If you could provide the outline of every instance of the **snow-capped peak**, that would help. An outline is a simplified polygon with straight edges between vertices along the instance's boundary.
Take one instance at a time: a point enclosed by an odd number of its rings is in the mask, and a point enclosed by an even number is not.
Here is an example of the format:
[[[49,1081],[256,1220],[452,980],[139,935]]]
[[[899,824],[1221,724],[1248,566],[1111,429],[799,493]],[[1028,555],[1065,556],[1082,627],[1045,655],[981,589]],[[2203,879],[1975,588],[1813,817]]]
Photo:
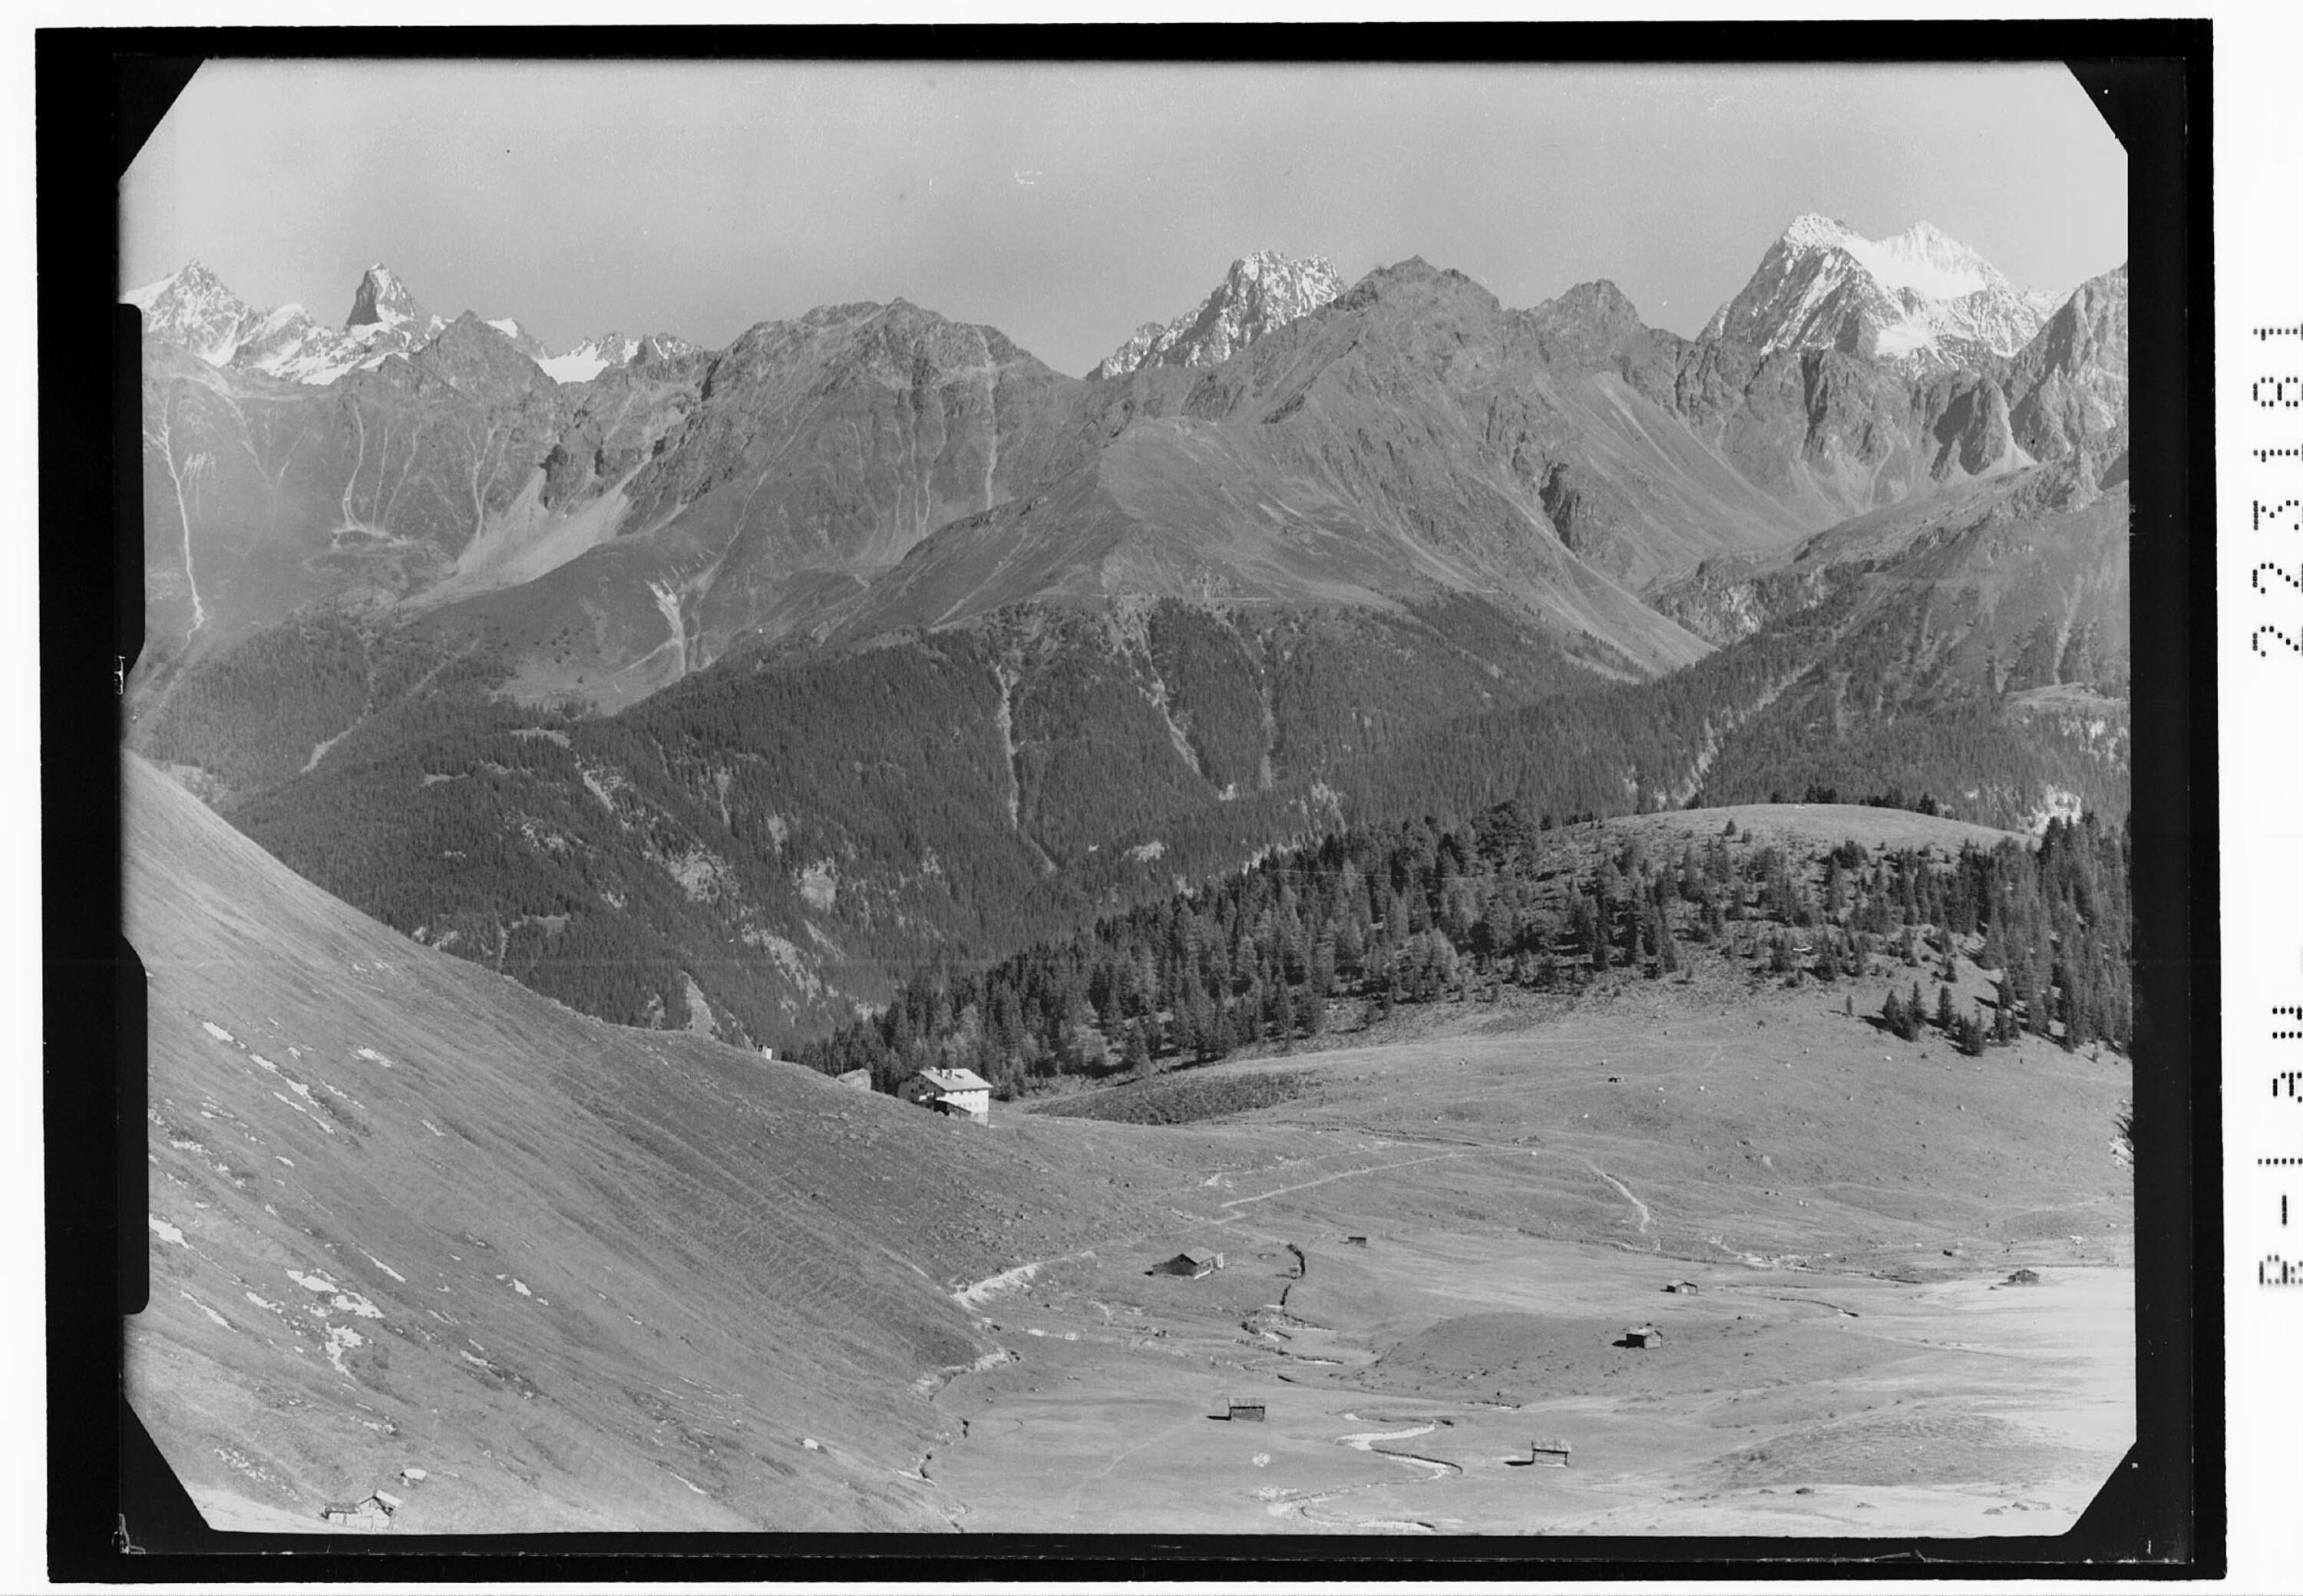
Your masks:
[[[542,369],[557,383],[566,384],[588,381],[608,368],[628,363],[637,351],[637,342],[618,333],[612,332],[583,340],[568,351],[539,361]]]
[[[1781,349],[1832,349],[1928,367],[1971,361],[1981,351],[2010,356],[2029,340],[2059,302],[2053,295],[2020,288],[1972,249],[1924,220],[1887,239],[1867,239],[1841,221],[1810,213],[1795,219],[1767,253],[1750,283],[1713,317],[1705,336],[1735,338],[1771,353]]]
[[[516,340],[522,336],[524,331],[515,318],[489,319],[485,324]]]
[[[226,364],[247,333],[261,320],[260,317],[196,259],[168,277],[122,295],[123,302],[134,304],[141,313],[144,333],[175,342],[214,367]]]
[[[159,298],[172,290],[181,291],[209,290],[230,291],[195,258],[173,274],[141,287],[125,291],[120,296],[121,301],[148,311]]]
[[[1797,252],[1839,247],[1847,240],[1856,236],[1846,224],[1815,213],[1807,213],[1796,217],[1781,236],[1780,244],[1787,249]]]
[[[1270,332],[1327,305],[1341,293],[1345,285],[1330,263],[1322,258],[1291,258],[1278,251],[1260,250],[1233,261],[1223,281],[1201,306],[1165,325],[1148,323],[1095,369],[1092,376],[1110,377],[1153,365],[1200,367],[1217,365]]]

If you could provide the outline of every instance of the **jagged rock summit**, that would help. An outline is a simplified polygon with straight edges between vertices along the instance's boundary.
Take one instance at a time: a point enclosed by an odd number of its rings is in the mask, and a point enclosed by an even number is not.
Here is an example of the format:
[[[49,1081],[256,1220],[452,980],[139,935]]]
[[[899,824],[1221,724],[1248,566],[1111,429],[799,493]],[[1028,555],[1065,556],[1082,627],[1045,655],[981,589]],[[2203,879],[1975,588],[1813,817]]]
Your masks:
[[[1195,367],[1218,365],[1265,334],[1335,300],[1346,284],[1328,260],[1318,256],[1295,261],[1274,251],[1260,251],[1234,261],[1224,280],[1198,308],[1164,325],[1148,322],[1089,375],[1107,379],[1156,364]]]
[[[2061,302],[2061,296],[2018,286],[1976,252],[1925,221],[1884,241],[1866,239],[1842,222],[1810,213],[1796,218],[1767,253],[1744,289],[1717,312],[1703,334],[1706,341],[1731,340],[1753,345],[1763,356],[1783,350],[1832,350],[1924,371],[1972,364],[1982,355],[2008,357],[2020,350]]]
[[[356,289],[352,308],[345,324],[346,332],[355,334],[372,325],[397,332],[412,327],[425,339],[435,334],[446,325],[443,319],[428,312],[388,267],[379,262],[367,269]]]

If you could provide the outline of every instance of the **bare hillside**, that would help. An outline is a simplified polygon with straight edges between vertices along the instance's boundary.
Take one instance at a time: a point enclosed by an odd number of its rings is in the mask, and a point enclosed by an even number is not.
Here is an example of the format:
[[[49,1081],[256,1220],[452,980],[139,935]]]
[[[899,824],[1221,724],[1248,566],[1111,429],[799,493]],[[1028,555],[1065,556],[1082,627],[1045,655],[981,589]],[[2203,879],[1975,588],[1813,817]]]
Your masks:
[[[322,1505],[384,1489],[402,1499],[393,1533],[578,1529],[943,1528],[939,1492],[912,1474],[936,1423],[921,1390],[986,1351],[947,1293],[957,1282],[1073,1245],[1075,1228],[1116,1218],[1114,1200],[1065,1196],[1028,1132],[975,1129],[702,1039],[628,1031],[574,1014],[489,971],[414,945],[301,881],[148,765],[127,759],[127,925],[148,976],[150,1303],[126,1336],[131,1399],[196,1501],[219,1527],[324,1529]]]

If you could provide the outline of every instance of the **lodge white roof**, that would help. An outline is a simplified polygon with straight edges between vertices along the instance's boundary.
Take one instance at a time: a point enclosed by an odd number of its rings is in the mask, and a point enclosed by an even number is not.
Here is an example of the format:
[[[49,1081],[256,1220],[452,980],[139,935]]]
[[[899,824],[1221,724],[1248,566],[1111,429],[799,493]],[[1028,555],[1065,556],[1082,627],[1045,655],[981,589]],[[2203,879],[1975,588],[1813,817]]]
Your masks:
[[[919,1071],[916,1078],[939,1091],[949,1094],[976,1091],[990,1091],[991,1084],[968,1069],[925,1069]]]

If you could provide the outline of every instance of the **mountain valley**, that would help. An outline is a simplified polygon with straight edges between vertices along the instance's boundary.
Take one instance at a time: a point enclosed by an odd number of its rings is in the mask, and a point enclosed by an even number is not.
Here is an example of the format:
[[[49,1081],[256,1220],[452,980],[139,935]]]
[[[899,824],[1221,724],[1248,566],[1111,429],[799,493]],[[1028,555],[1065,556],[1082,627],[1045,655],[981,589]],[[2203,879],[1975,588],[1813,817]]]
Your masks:
[[[209,1524],[246,1535],[425,1536],[527,1530],[1220,1530],[1236,1533],[2055,1533],[2071,1524],[2130,1435],[2131,1188],[2121,1137],[2124,1059],[2027,1034],[1976,1058],[1922,1028],[1909,1041],[1869,1021],[1909,973],[1894,958],[1855,977],[1770,977],[1732,946],[1688,948],[1679,977],[1604,976],[1580,995],[1412,1003],[1337,1047],[1163,1075],[1206,1105],[1165,1125],[1128,1112],[1126,1085],[970,1125],[698,1037],[606,1026],[390,932],[301,881],[131,756],[129,926],[148,983],[151,1298],[126,1334],[130,1397]],[[1893,810],[1766,807],[1630,816],[1559,842],[1588,859],[1624,846],[1662,859],[1732,828],[1744,849],[1784,851],[1808,892],[1826,846],[1942,866],[1998,833]],[[1951,938],[1959,1004],[1989,1001],[1988,938]],[[1520,1476],[1531,1432],[1569,1439],[1567,1474]],[[1216,1247],[1227,1266],[1196,1280],[1146,1272],[1177,1249]],[[1625,1351],[1619,1325],[1661,1326],[1661,1349]],[[1226,1426],[1227,1403],[1268,1408],[1261,1429]]]
[[[1468,276],[1413,257],[1347,280],[1326,259],[1244,255],[1194,309],[1138,325],[1084,377],[904,299],[826,304],[706,348],[669,334],[597,334],[557,354],[513,316],[435,316],[384,266],[362,274],[342,326],[248,306],[198,264],[125,298],[141,315],[145,636],[124,693],[127,933],[145,967],[151,1301],[126,1334],[131,1400],[211,1524],[252,1534],[662,1530],[1884,1535],[2060,1533],[2133,1435],[2127,273],[2039,293],[1924,223],[1885,241],[1802,215],[1693,339],[1652,326],[1604,279],[1514,309]],[[974,1072],[990,1122],[927,1112],[896,1095],[930,1070]]]
[[[295,866],[384,920],[603,1016],[788,1047],[889,992],[919,961],[995,957],[1025,927],[1079,923],[1325,826],[1439,803],[1459,816],[1506,798],[1559,815],[1788,792],[1911,793],[1996,824],[2125,806],[2125,277],[2111,273],[2047,314],[1935,234],[1877,248],[1803,217],[1700,341],[1653,330],[1604,282],[1514,312],[1460,275],[1411,259],[1342,290],[1324,263],[1249,256],[1157,353],[1065,378],[999,334],[903,304],[831,306],[706,352],[672,339],[609,340],[541,363],[516,322],[431,317],[382,268],[362,277],[351,319],[394,347],[331,382],[283,383],[232,341],[255,317],[196,267],[137,301],[146,308],[148,646],[132,680],[131,737]],[[1892,359],[1777,294],[1778,256],[1873,286],[1979,282],[1995,340],[1937,341],[1971,361]],[[917,786],[939,741],[957,763]]]

